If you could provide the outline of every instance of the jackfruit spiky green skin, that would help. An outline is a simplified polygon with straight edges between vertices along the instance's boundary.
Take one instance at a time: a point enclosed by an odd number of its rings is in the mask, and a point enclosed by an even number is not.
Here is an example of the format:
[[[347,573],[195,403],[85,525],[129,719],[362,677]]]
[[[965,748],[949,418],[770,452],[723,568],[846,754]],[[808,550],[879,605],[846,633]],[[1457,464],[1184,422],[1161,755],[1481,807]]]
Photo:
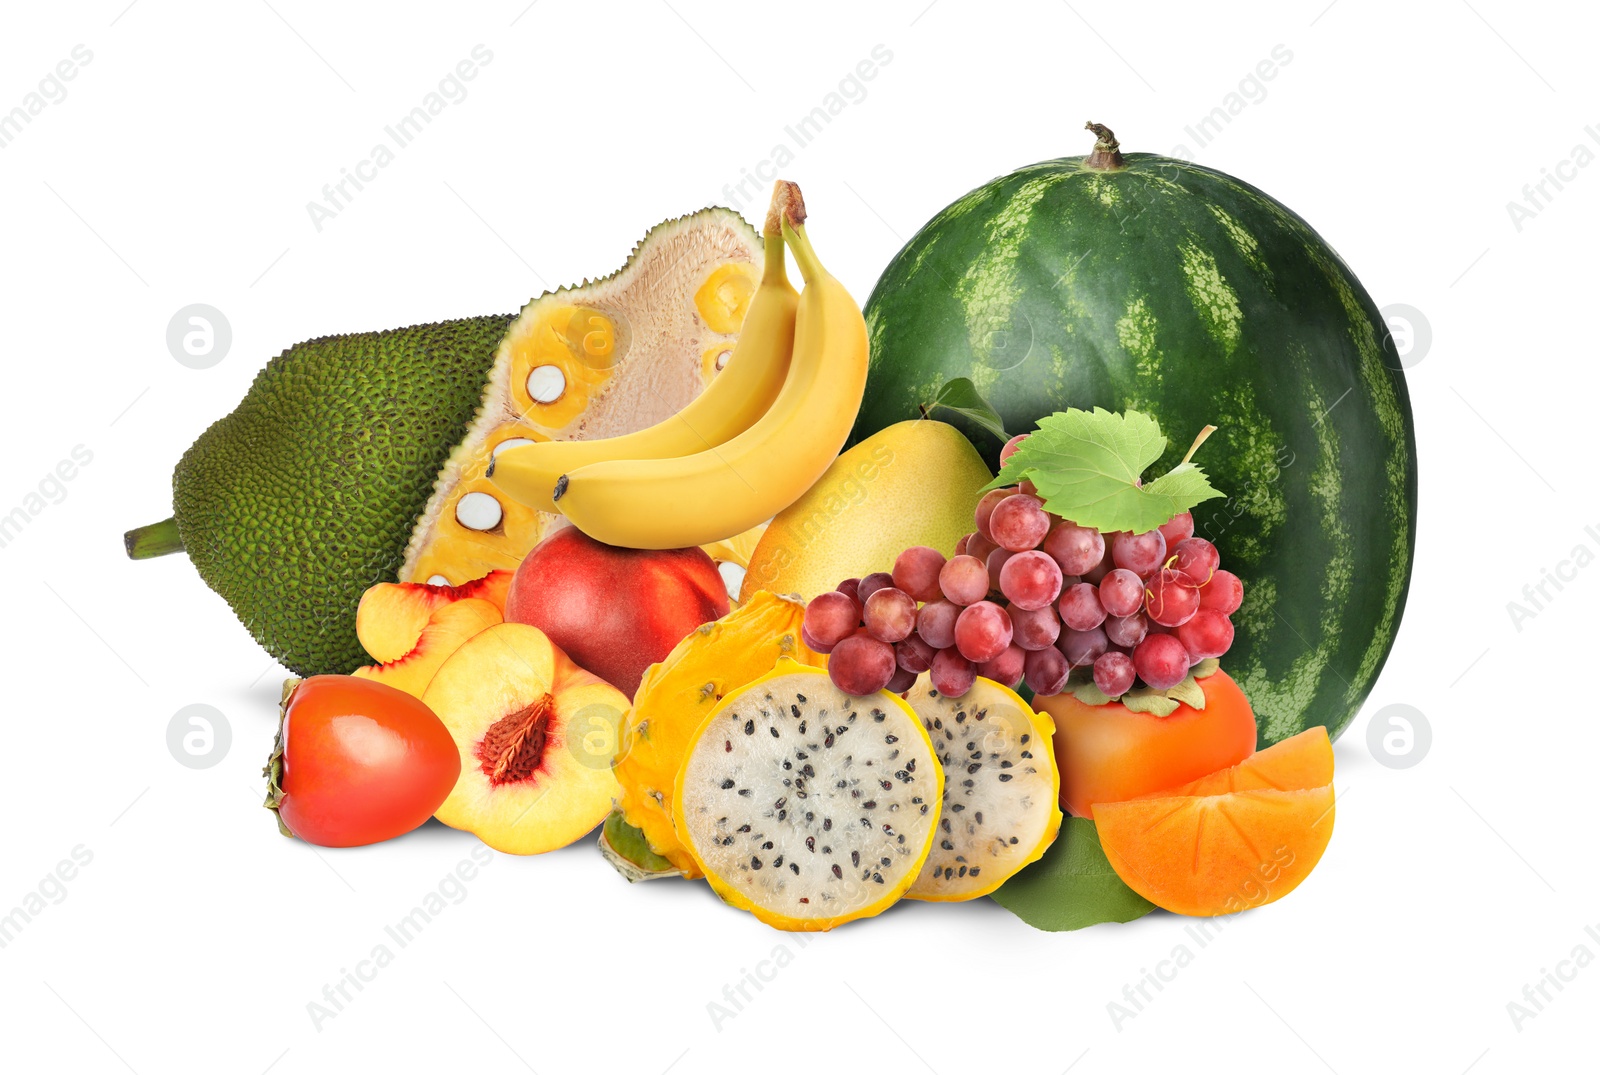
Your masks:
[[[180,459],[173,477],[174,512],[185,551],[206,583],[226,600],[259,644],[298,676],[348,672],[368,662],[354,631],[356,606],[369,585],[395,579],[415,522],[426,505],[441,467],[474,418],[500,341],[512,318],[510,314],[457,320],[385,331],[319,338],[296,345],[266,364],[237,408],[207,429]]]

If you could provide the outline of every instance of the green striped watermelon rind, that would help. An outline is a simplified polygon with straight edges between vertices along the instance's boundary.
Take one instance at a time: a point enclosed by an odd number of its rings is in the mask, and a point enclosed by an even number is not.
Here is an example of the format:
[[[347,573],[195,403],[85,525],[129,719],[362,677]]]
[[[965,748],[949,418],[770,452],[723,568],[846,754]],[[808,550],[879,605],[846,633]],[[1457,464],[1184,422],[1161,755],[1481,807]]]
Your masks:
[[[1257,711],[1262,746],[1320,724],[1336,735],[1352,721],[1390,651],[1403,610],[1414,552],[1417,492],[1415,439],[1401,363],[1375,304],[1337,254],[1298,215],[1247,183],[1197,164],[1145,154],[1129,154],[1121,171],[1086,170],[1081,157],[1046,161],[994,180],[950,204],[912,238],[884,271],[866,306],[872,356],[866,397],[850,443],[918,413],[952,378],[967,377],[1012,433],[1031,430],[1040,417],[1068,406],[1142,410],[1179,434],[1213,422],[1221,428],[1207,447],[1207,472],[1228,498],[1196,511],[1197,532],[1216,541],[1225,564],[1246,581],[1246,603],[1235,616],[1238,637],[1225,662]],[[988,431],[951,415],[993,464],[1000,447]],[[1183,449],[1170,444],[1162,462],[1169,468]]]

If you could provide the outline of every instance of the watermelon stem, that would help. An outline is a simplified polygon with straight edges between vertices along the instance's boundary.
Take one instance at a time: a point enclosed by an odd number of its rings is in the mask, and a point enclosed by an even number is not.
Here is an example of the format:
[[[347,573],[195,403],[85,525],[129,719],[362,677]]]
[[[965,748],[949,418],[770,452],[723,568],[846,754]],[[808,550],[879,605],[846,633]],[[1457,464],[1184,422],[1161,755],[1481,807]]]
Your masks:
[[[1119,143],[1111,129],[1102,124],[1090,121],[1085,123],[1085,129],[1096,134],[1096,141],[1092,153],[1082,161],[1085,168],[1097,170],[1118,170],[1125,167],[1125,161],[1119,150]]]

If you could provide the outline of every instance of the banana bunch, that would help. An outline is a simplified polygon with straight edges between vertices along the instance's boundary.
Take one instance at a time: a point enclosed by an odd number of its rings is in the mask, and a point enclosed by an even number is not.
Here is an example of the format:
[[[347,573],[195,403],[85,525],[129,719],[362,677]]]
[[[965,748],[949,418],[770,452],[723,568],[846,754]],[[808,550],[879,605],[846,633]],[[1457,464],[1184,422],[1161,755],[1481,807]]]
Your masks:
[[[588,536],[609,544],[640,549],[666,549],[707,544],[747,531],[792,504],[816,482],[842,449],[862,402],[867,370],[867,334],[859,306],[819,262],[805,233],[805,208],[797,185],[780,179],[765,223],[763,274],[731,358],[709,387],[674,416],[643,431],[606,439],[534,443],[505,450],[492,463],[487,476],[508,495],[540,510],[561,513]],[[806,288],[798,295],[786,277],[785,249],[793,252]]]

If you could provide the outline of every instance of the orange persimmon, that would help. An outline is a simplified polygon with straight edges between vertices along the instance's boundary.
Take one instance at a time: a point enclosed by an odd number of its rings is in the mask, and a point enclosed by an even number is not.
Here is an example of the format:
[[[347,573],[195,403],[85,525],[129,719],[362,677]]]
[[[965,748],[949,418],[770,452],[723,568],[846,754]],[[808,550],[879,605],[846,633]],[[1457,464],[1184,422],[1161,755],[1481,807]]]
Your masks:
[[[1146,795],[1141,798],[1218,795],[1233,792],[1255,790],[1293,790],[1319,788],[1332,783],[1334,772],[1334,757],[1326,729],[1319,726],[1304,731],[1257,752],[1236,765],[1207,775],[1186,784]]]
[[[1276,901],[1297,887],[1318,863],[1332,835],[1335,798],[1331,784],[1316,788],[1288,790],[1247,790],[1213,795],[1165,797],[1096,804],[1096,830],[1111,867],[1128,886],[1155,905],[1176,913],[1197,916],[1229,914]]]
[[[1257,732],[1254,714],[1244,693],[1226,673],[1219,671],[1198,682],[1207,700],[1204,711],[1182,704],[1166,718],[1133,711],[1118,703],[1090,707],[1068,693],[1036,699],[1036,704],[1053,716],[1057,730],[1054,747],[1061,778],[1061,804],[1075,815],[1093,819],[1096,803],[1125,801],[1184,784],[1243,761],[1254,752]]]

